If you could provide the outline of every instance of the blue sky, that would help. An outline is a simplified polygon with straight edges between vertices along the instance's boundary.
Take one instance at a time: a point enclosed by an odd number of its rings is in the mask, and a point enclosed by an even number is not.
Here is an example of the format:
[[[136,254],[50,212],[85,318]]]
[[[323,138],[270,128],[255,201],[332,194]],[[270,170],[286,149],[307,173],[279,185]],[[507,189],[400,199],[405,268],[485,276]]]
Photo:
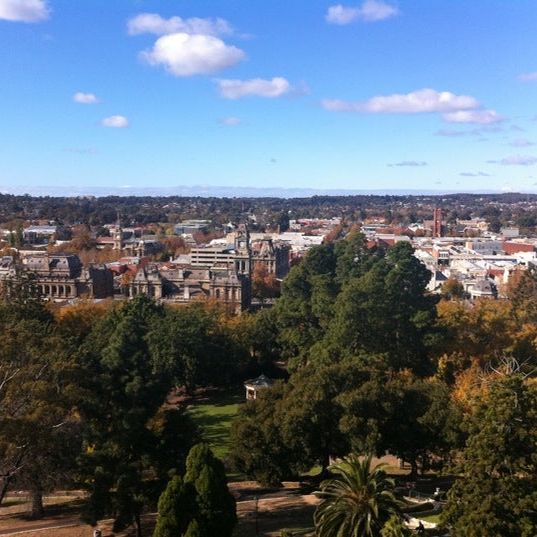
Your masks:
[[[205,185],[377,189],[501,190],[537,191],[537,3],[533,0],[363,0],[345,2],[313,0],[45,0],[0,0],[0,188],[25,185],[167,187],[177,185]]]

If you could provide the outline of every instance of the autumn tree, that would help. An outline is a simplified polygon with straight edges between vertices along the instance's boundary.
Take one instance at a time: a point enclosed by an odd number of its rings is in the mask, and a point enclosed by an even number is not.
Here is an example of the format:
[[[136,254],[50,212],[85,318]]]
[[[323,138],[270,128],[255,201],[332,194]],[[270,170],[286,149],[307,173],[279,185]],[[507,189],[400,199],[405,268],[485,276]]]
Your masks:
[[[530,537],[537,534],[537,455],[537,392],[535,385],[523,380],[522,375],[514,374],[491,381],[486,398],[478,400],[473,414],[467,420],[469,436],[462,454],[459,469],[461,475],[448,494],[448,503],[442,515],[443,523],[451,528],[451,534],[456,537]]]
[[[20,297],[13,302],[0,304],[0,427],[1,477],[0,502],[14,482],[30,491],[32,502],[31,516],[38,517],[43,516],[42,494],[59,485],[65,486],[72,481],[75,471],[75,463],[80,447],[80,423],[75,411],[76,402],[81,393],[77,386],[77,373],[57,333],[53,317],[38,300]]]

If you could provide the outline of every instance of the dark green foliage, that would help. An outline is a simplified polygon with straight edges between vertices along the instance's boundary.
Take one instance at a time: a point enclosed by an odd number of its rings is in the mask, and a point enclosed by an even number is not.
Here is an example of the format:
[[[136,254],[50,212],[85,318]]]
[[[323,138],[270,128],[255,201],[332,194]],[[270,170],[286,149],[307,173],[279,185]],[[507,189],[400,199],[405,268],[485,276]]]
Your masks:
[[[186,534],[185,532],[185,537],[203,537],[204,535],[201,531],[200,527],[197,521],[196,520],[192,520],[189,525]]]
[[[169,481],[167,486],[161,495],[158,502],[158,514],[157,523],[152,537],[180,537],[186,530],[191,531],[191,519],[194,514],[195,508],[193,501],[192,487],[184,483],[183,479],[179,476],[175,476]]]
[[[197,509],[195,518],[198,522],[201,534],[207,536],[218,535],[224,537],[230,537],[237,522],[235,501],[228,489],[226,476],[224,467],[221,461],[215,457],[209,447],[205,444],[198,444],[191,449],[186,462],[185,482],[193,485],[196,493],[195,500]]]
[[[353,278],[359,277],[366,273],[377,260],[383,258],[384,252],[368,248],[367,241],[363,233],[351,232],[345,239],[336,243],[335,248],[335,254],[337,259],[336,266],[336,279],[342,285],[346,283]]]
[[[228,490],[224,467],[205,444],[198,444],[191,449],[186,462],[186,473],[184,479],[176,476],[170,480],[158,503],[158,516],[157,523],[153,537],[210,537],[215,536],[230,537],[237,522],[235,500]]]
[[[350,356],[365,352],[375,354],[386,354],[388,361],[388,366],[394,369],[410,368],[417,373],[424,374],[431,372],[432,366],[428,359],[427,346],[427,338],[433,335],[436,316],[435,306],[437,299],[424,293],[431,274],[413,254],[412,246],[402,242],[389,249],[385,257],[374,264],[372,268],[362,276],[349,280],[337,298],[334,308],[334,320],[329,329],[328,338],[329,345],[338,349],[345,355]]]
[[[218,311],[210,309],[202,304],[195,304],[186,308],[168,309],[154,321],[149,337],[150,349],[155,361],[155,369],[167,372],[178,386],[184,386],[191,392],[196,386],[217,385],[226,385],[235,380],[242,361],[246,361],[247,357],[234,343],[218,315]]]
[[[277,382],[274,386],[260,393],[255,401],[250,401],[240,408],[238,417],[232,425],[231,437],[232,443],[231,462],[237,470],[257,480],[264,485],[271,486],[278,486],[285,477],[296,475],[297,471],[304,468],[305,460],[297,461],[297,452],[284,441],[276,408],[283,399],[286,389],[282,382]]]
[[[282,294],[276,305],[277,322],[280,329],[280,339],[285,355],[289,357],[298,357],[305,358],[310,348],[324,333],[332,316],[331,309],[338,291],[338,286],[335,281],[336,260],[333,243],[312,248],[302,262],[291,270],[289,274],[282,283]]]
[[[448,494],[448,503],[443,515],[443,522],[450,527],[453,537],[533,537],[537,534],[537,390],[534,385],[525,383],[519,375],[512,375],[492,382],[485,400],[479,403],[468,423],[469,435],[459,469],[462,474]]]
[[[191,445],[193,429],[186,416],[172,411],[162,414],[161,408],[172,386],[172,379],[156,367],[147,342],[147,336],[156,319],[164,317],[162,309],[149,299],[141,296],[112,311],[96,328],[86,347],[86,365],[95,396],[84,402],[83,409],[88,425],[86,436],[87,451],[82,460],[82,471],[89,486],[90,498],[87,515],[89,521],[95,521],[109,513],[115,515],[115,529],[119,530],[134,522],[138,527],[141,512],[155,494],[155,480],[166,479],[171,471],[181,471],[186,449]],[[184,444],[174,446],[171,436],[177,433],[180,426]]]
[[[359,386],[364,377],[364,372],[356,363],[341,363],[323,367],[301,369],[291,377],[284,399],[275,408],[275,419],[279,426],[284,443],[295,454],[297,467],[300,463],[307,468],[320,464],[323,470],[327,468],[330,458],[346,455],[350,449],[350,437],[340,429],[340,422],[345,413],[345,409],[339,402],[341,394]]]
[[[459,431],[460,413],[451,400],[447,386],[438,380],[423,380],[407,372],[397,374],[365,367],[364,363],[382,365],[382,360],[376,357],[362,357],[361,361],[351,360],[326,366],[302,368],[293,374],[286,385],[277,384],[259,395],[257,400],[249,402],[242,408],[232,430],[232,460],[238,470],[266,484],[276,484],[316,465],[326,468],[330,458],[345,456],[352,448],[358,452],[374,452],[380,456],[387,451],[411,463],[415,476],[419,463],[424,468],[428,467],[434,454],[437,463],[448,458],[450,450],[459,445],[461,436]]]
[[[413,477],[417,477],[418,463],[427,469],[432,455],[447,458],[450,450],[458,446],[461,438],[459,431],[460,413],[451,400],[447,386],[439,381],[419,379],[409,374],[389,375],[382,373],[370,373],[370,377],[357,388],[342,394],[339,400],[345,412],[340,424],[342,431],[347,434],[354,449],[360,452],[372,452],[381,455],[388,451],[411,464]]]

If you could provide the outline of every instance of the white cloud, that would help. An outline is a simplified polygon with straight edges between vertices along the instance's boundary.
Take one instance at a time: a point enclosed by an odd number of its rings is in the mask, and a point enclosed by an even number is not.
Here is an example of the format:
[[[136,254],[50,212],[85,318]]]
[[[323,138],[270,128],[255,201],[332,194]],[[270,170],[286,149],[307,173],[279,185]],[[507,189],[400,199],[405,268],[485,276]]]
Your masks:
[[[99,100],[95,94],[91,93],[78,92],[73,95],[73,101],[77,103],[84,104],[94,104],[99,102]]]
[[[360,9],[355,7],[346,7],[340,4],[338,5],[330,6],[325,17],[327,21],[332,24],[343,25],[349,24],[357,19],[360,13]]]
[[[129,120],[125,116],[119,115],[115,115],[104,118],[101,122],[101,125],[105,127],[114,128],[125,128],[129,126]]]
[[[400,13],[397,7],[388,4],[379,0],[367,0],[359,7],[354,7],[344,6],[340,4],[329,7],[325,17],[328,23],[339,25],[346,25],[358,20],[362,20],[366,22],[374,22],[387,19],[396,16]]]
[[[537,71],[534,72],[524,73],[518,76],[518,79],[523,82],[526,82],[537,81]]]
[[[512,165],[527,166],[537,164],[537,157],[525,155],[513,155],[504,158],[500,160],[490,160],[486,162],[504,165]]]
[[[450,123],[462,123],[466,124],[470,123],[475,124],[490,124],[502,122],[506,119],[493,110],[457,110],[443,114],[444,120]]]
[[[17,22],[35,23],[43,21],[49,18],[50,13],[46,0],[0,0],[0,19]]]
[[[426,166],[429,164],[427,162],[423,161],[403,161],[395,163],[389,164],[387,165],[390,167],[421,167]]]
[[[221,35],[232,35],[233,29],[229,23],[225,20],[220,18],[190,18],[184,19],[178,16],[176,16],[166,19],[157,14],[151,13],[142,13],[128,20],[127,25],[127,30],[130,35],[137,35],[147,33],[159,35],[163,35],[175,33],[180,33],[210,35],[216,36]]]
[[[482,109],[480,103],[476,98],[466,95],[457,95],[451,92],[445,91],[440,92],[429,88],[424,88],[410,93],[375,96],[365,101],[349,101],[334,99],[324,99],[320,104],[327,110],[333,112],[348,112],[378,114],[407,114],[440,113],[445,121],[450,123],[467,124],[492,125],[505,121],[504,117],[500,115],[494,110]],[[436,133],[443,136],[464,136],[464,132],[443,130]],[[500,129],[496,126],[482,127],[482,128],[483,129]]]
[[[480,104],[473,96],[457,95],[447,91],[439,92],[435,90],[426,88],[406,94],[394,94],[386,96],[375,96],[366,101],[357,102],[338,100],[322,100],[322,105],[326,110],[338,112],[390,113],[408,114],[437,112],[444,113],[478,108]]]
[[[288,81],[282,77],[275,77],[270,80],[261,79],[259,78],[247,80],[218,80],[217,82],[220,95],[227,99],[239,99],[248,96],[256,96],[268,98],[276,98],[285,95],[291,91],[292,87]]]
[[[237,117],[232,116],[221,119],[220,123],[223,125],[230,126],[236,126],[241,124],[242,120]]]
[[[163,36],[158,39],[151,50],[140,53],[141,57],[151,65],[162,65],[171,74],[179,77],[213,73],[232,66],[243,60],[246,55],[242,50],[234,46],[227,45],[217,37],[199,34],[191,35],[183,32]]]

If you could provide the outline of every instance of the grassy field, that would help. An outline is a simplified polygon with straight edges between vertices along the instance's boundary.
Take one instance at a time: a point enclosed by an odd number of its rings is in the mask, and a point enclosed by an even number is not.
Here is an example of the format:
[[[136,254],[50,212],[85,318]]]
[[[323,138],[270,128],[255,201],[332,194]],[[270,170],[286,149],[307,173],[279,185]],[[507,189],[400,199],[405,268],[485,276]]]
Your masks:
[[[210,446],[216,456],[223,460],[227,459],[230,449],[230,437],[231,425],[233,420],[237,414],[239,405],[244,402],[244,395],[242,391],[231,394],[216,394],[195,400],[189,408],[189,412],[201,430],[204,439]]]
[[[418,518],[431,523],[436,523],[437,525],[440,521],[440,513],[435,513],[437,514],[433,514],[425,516],[419,516]],[[418,516],[418,514],[414,515],[417,516]]]

